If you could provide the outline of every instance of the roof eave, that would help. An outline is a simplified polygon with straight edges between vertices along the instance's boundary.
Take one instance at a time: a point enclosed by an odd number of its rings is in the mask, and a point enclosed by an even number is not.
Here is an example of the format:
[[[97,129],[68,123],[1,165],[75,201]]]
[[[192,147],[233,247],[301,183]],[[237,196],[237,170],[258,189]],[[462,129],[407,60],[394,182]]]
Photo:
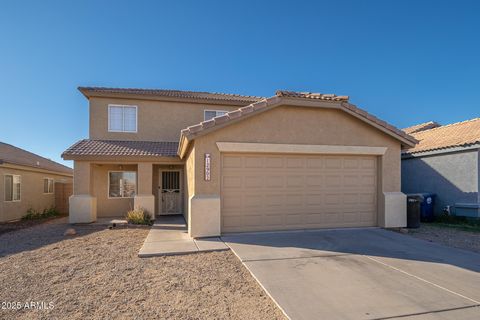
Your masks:
[[[128,99],[154,101],[182,102],[201,104],[225,105],[240,106],[244,106],[256,101],[254,99],[236,100],[225,99],[217,98],[219,99],[205,98],[181,97],[177,97],[165,96],[153,94],[143,94],[123,92],[102,92],[96,91],[89,87],[78,87],[78,90],[88,99],[93,97],[98,98],[111,98]]]
[[[85,97],[85,98],[89,99],[90,97],[88,88],[84,87],[77,87],[77,88]]]
[[[189,141],[190,142],[188,138],[184,133],[182,130],[180,140],[177,152],[177,154],[182,160],[185,156],[189,145]]]
[[[62,157],[64,160],[85,161],[109,161],[118,162],[122,161],[141,162],[146,162],[153,161],[155,162],[169,160],[179,160],[178,155],[172,156],[146,156],[134,155],[130,156],[124,155],[125,156],[104,155],[100,154],[96,155],[92,154],[88,155],[75,155],[62,153]]]
[[[421,150],[412,152],[408,152],[408,149],[401,153],[402,158],[414,158],[427,156],[441,154],[460,152],[473,150],[480,149],[480,142],[473,143],[469,143],[469,144],[449,146],[443,147],[433,148],[426,150]]]
[[[70,167],[65,167],[65,170],[57,170],[33,165],[29,165],[12,161],[6,161],[0,160],[0,165],[7,166],[14,166],[17,168],[24,168],[27,170],[36,170],[44,172],[49,172],[60,175],[69,176],[73,176],[73,169],[69,168]]]

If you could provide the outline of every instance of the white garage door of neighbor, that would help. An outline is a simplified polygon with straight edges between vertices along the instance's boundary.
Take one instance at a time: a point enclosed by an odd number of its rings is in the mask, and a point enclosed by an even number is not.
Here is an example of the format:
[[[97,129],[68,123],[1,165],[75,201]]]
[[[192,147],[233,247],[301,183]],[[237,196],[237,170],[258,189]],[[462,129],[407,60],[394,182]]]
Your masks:
[[[377,184],[377,165],[375,156],[347,156],[301,155],[229,154],[222,154],[222,179],[221,210],[222,232],[233,232],[279,230],[311,228],[377,226],[376,202]]]

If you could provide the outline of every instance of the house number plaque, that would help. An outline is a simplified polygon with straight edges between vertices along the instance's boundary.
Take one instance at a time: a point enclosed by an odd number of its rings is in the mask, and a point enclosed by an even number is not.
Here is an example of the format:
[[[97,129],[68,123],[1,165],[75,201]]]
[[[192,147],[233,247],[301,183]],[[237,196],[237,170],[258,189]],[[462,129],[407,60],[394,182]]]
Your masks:
[[[211,155],[208,153],[206,153],[205,156],[205,181],[210,181],[211,179]]]

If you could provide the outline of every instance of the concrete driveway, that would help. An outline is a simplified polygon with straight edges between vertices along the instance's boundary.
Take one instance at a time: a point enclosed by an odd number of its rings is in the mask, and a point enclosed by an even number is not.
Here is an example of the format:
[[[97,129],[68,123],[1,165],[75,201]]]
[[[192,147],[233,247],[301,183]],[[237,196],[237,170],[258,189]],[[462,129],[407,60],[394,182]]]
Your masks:
[[[437,319],[480,320],[480,254],[446,247],[382,229],[371,228],[313,231],[238,234],[221,237],[229,246],[290,319]]]

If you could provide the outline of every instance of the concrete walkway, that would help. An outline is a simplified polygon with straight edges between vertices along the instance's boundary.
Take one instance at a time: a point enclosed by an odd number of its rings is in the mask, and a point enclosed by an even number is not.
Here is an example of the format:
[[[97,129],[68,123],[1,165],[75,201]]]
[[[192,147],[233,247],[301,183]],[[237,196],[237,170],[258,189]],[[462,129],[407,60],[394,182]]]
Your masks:
[[[195,239],[191,238],[188,233],[186,224],[183,215],[174,215],[170,216],[161,216],[157,218],[137,256],[142,257],[148,257],[170,255],[175,255],[199,252],[220,251],[229,249],[222,240],[218,237]]]
[[[287,316],[293,319],[409,319],[413,320],[440,319],[472,320],[480,318],[480,254],[444,246],[382,229],[360,229],[241,234],[223,236],[222,238]]]

